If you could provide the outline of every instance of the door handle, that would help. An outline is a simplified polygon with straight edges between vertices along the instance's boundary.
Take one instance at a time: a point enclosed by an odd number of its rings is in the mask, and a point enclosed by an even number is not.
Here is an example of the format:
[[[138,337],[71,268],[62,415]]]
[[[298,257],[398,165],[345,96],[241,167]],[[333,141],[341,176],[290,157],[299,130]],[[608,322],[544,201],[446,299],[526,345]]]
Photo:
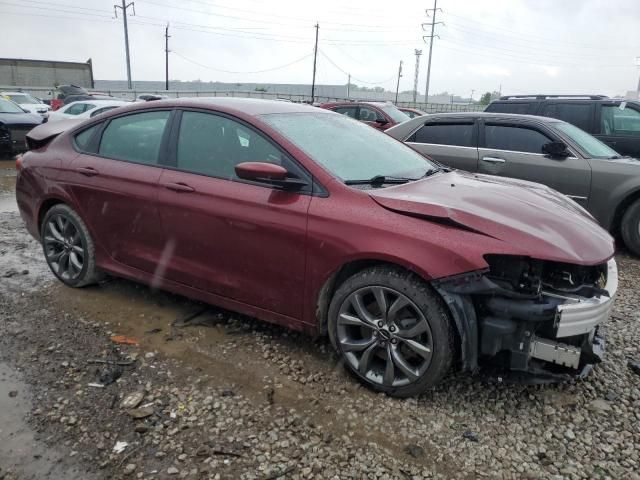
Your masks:
[[[89,177],[99,175],[99,172],[95,169],[91,167],[79,167],[75,169],[77,170],[76,171],[84,175]]]
[[[195,191],[196,190],[192,187],[183,183],[168,183],[164,185],[167,189],[178,192],[184,192],[186,193]]]
[[[489,163],[495,163],[493,164],[502,163],[506,163],[506,161],[505,160],[500,158],[487,156],[488,157],[482,157],[482,161]]]

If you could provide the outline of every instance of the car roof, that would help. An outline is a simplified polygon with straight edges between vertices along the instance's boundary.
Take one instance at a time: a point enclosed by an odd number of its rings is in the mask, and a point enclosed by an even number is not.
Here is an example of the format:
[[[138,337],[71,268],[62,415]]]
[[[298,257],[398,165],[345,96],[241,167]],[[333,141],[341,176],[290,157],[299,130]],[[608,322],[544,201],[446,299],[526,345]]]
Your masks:
[[[377,106],[379,107],[383,106],[392,105],[390,102],[374,101],[364,101],[357,100],[353,101],[333,102],[324,103],[321,105],[326,106],[332,106],[355,105],[360,105],[360,104]]]
[[[554,118],[533,115],[508,113],[488,112],[477,112],[472,111],[468,112],[446,112],[431,114],[429,114],[422,119],[431,118],[440,118],[444,117],[451,118],[459,117],[463,118],[467,118],[471,117],[476,118],[506,118],[516,120],[525,120],[540,121],[550,123],[562,123],[562,121]]]
[[[28,92],[10,91],[0,91],[0,95],[28,95],[32,96],[33,95],[26,93]]]
[[[638,104],[640,101],[635,99],[627,99],[619,97],[609,97],[602,95],[589,95],[579,96],[581,95],[565,96],[560,95],[558,96],[550,95],[546,96],[542,95],[532,95],[530,96],[504,96],[492,101],[491,103],[538,103],[547,101],[567,103],[572,102],[608,103],[615,102],[625,102]]]
[[[84,103],[96,104],[97,107],[115,105],[117,106],[124,105],[129,105],[133,102],[122,100],[95,100],[87,99],[85,100],[80,100],[68,103],[65,108],[75,104]]]

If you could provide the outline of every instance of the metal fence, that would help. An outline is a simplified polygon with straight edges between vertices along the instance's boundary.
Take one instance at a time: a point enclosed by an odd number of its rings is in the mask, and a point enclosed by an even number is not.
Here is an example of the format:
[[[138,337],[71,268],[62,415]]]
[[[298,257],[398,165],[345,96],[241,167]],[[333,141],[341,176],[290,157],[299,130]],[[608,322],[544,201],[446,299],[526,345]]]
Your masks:
[[[147,90],[107,90],[99,90],[100,93],[128,100],[133,100],[142,94],[152,94],[161,95],[171,98],[204,97],[231,97],[268,99],[289,101],[299,103],[311,103],[311,95],[281,94],[273,92],[249,91],[228,91],[158,90],[153,91]],[[477,111],[485,109],[483,105],[473,104],[445,103],[430,103],[398,102],[398,106],[417,108],[428,113],[463,111]],[[53,98],[54,90],[44,87],[8,87],[0,86],[0,91],[21,91],[46,100]],[[364,97],[354,98],[315,96],[313,100],[317,103],[352,101],[381,101]]]

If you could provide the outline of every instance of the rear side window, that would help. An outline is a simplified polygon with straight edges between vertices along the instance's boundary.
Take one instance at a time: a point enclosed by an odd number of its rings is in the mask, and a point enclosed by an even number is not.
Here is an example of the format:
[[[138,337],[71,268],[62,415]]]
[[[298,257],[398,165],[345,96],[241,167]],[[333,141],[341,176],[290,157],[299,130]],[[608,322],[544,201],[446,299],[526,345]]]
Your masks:
[[[407,139],[408,142],[471,147],[476,147],[473,137],[474,127],[473,123],[461,123],[459,124],[429,124],[422,127]]]
[[[93,136],[98,128],[102,124],[97,124],[81,132],[75,136],[75,144],[78,149],[83,152],[88,153],[94,153],[91,143]]]
[[[76,103],[68,107],[64,113],[71,115],[78,115],[83,113],[90,108],[94,108],[94,105],[92,105],[84,103]]]
[[[528,114],[530,107],[530,103],[526,102],[494,102],[489,105],[485,110],[487,112],[508,113],[519,114]]]
[[[160,147],[165,129],[170,115],[170,111],[157,111],[129,115],[111,120],[102,135],[100,143],[99,154],[106,157],[146,164],[157,164]]]
[[[555,103],[545,105],[540,113],[541,116],[544,116],[559,119],[572,124],[586,131],[591,131],[593,112],[593,107],[591,104],[581,103]]]
[[[513,126],[495,125],[485,124],[485,145],[487,149],[505,150],[519,152],[534,153],[538,154],[542,153],[542,146],[551,141],[547,136],[533,129]]]
[[[358,119],[362,121],[374,122],[378,120],[384,121],[385,119],[383,115],[375,109],[367,107],[361,106],[359,112]]]
[[[349,107],[337,107],[332,110],[336,112],[347,116],[352,118],[356,118],[357,107],[351,106],[347,106]]]

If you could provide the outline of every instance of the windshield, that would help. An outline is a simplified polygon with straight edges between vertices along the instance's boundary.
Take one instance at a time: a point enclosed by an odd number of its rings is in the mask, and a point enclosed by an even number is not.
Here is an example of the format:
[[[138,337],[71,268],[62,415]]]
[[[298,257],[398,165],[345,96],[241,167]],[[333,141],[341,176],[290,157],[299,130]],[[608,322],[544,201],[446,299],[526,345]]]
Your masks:
[[[24,113],[24,111],[18,106],[12,102],[4,99],[0,98],[0,113]]]
[[[410,119],[410,117],[406,114],[393,105],[389,104],[384,105],[379,108],[384,111],[388,115],[397,123],[401,123]]]
[[[17,95],[9,94],[11,95],[7,95],[8,99],[18,104],[37,104],[42,103],[38,101],[38,100],[31,96],[27,94],[23,94]]]
[[[289,140],[303,150],[313,159],[343,181],[366,180],[379,175],[391,177],[403,177],[418,179],[437,167],[415,151],[387,135],[378,131],[367,125],[340,114],[324,113],[283,113],[262,115],[262,119],[280,132]]]
[[[593,158],[616,158],[621,156],[617,152],[599,140],[581,129],[569,123],[560,122],[555,124],[558,129],[569,137],[586,153]]]

